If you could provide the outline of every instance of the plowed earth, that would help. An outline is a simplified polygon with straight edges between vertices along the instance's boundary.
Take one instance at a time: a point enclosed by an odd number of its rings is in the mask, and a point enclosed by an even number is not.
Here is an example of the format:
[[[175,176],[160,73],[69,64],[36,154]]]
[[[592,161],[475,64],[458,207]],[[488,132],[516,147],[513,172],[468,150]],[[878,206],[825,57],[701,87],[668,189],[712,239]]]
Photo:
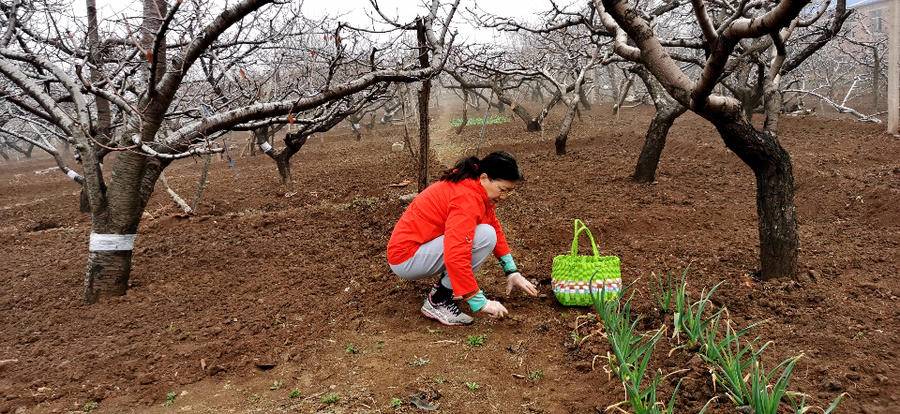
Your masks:
[[[497,210],[521,268],[539,282],[544,298],[504,297],[505,282],[498,267],[488,263],[478,277],[489,297],[499,297],[512,312],[506,320],[479,319],[472,327],[447,328],[421,317],[418,310],[431,281],[403,282],[389,272],[384,250],[394,222],[407,205],[398,197],[415,189],[389,186],[414,177],[408,152],[391,152],[391,142],[402,140],[402,127],[378,127],[356,142],[345,128],[311,140],[293,160],[293,186],[279,185],[274,163],[263,156],[239,157],[239,139],[230,153],[236,165],[215,158],[210,173],[210,183],[196,215],[182,216],[159,183],[140,227],[128,295],[95,305],[83,305],[81,293],[90,221],[77,210],[78,188],[57,170],[36,174],[54,165],[47,159],[0,163],[0,413],[93,411],[98,412],[420,412],[410,402],[412,394],[446,412],[506,412],[595,413],[623,400],[623,386],[603,370],[608,347],[586,310],[558,306],[549,287],[551,259],[570,248],[572,218],[583,218],[595,232],[604,253],[621,256],[625,282],[637,281],[633,296],[645,330],[655,329],[668,319],[655,310],[652,272],[681,272],[687,265],[691,295],[724,280],[713,298],[741,326],[768,319],[752,332],[771,344],[764,362],[770,367],[789,356],[803,353],[790,388],[809,395],[809,401],[822,407],[843,392],[849,393],[839,413],[900,413],[898,271],[900,231],[900,141],[883,133],[883,126],[822,118],[784,118],[780,139],[793,158],[801,241],[800,268],[794,279],[760,282],[751,278],[758,266],[754,179],[751,171],[728,151],[709,123],[689,114],[679,119],[669,136],[656,183],[642,186],[629,180],[652,112],[632,109],[615,121],[607,108],[597,108],[573,129],[566,157],[553,154],[554,122],[545,133],[525,133],[520,122],[488,126],[483,144],[474,125],[455,135],[443,118],[435,131],[435,170],[476,147],[508,150],[517,156],[528,181]],[[680,412],[695,412],[715,394],[705,365],[685,351],[668,352],[678,341],[668,338],[658,345],[652,367],[670,375],[660,386],[666,399],[678,378],[685,378],[676,400]],[[187,199],[193,197],[202,161],[182,160],[166,170],[171,186]],[[714,412],[735,412],[723,397],[712,404]],[[469,346],[469,335],[486,335],[482,346]],[[391,408],[392,397],[404,402]]]

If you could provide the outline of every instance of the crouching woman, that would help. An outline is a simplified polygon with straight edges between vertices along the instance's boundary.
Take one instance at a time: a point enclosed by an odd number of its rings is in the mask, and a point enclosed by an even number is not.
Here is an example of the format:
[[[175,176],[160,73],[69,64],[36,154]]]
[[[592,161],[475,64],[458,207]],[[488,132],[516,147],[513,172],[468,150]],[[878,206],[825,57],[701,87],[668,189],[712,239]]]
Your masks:
[[[469,325],[475,320],[460,310],[455,300],[464,300],[473,312],[496,317],[506,316],[509,312],[499,301],[486,299],[474,276],[476,269],[493,253],[507,277],[507,295],[517,288],[533,296],[537,296],[537,289],[518,271],[500,224],[495,214],[495,206],[509,195],[522,179],[516,160],[507,152],[494,152],[481,159],[474,157],[462,159],[436,182],[416,196],[396,224],[387,247],[388,261],[393,272],[404,280],[416,280],[434,276],[439,278],[424,301],[421,310],[425,316],[446,325]]]

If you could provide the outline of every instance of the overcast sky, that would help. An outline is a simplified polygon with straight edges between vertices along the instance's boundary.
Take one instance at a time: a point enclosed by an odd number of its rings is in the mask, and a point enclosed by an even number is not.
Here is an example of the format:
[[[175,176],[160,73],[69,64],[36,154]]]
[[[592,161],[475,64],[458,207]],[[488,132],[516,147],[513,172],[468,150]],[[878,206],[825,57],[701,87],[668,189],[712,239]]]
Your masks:
[[[525,20],[531,18],[535,13],[549,9],[549,0],[461,0],[460,9],[473,8],[476,4],[479,8],[495,15]],[[328,14],[333,16],[340,15],[342,21],[361,23],[367,22],[365,13],[372,10],[368,0],[305,0],[303,8],[312,17]],[[141,9],[142,0],[97,0],[99,19],[104,20],[125,14],[135,16]],[[379,4],[386,14],[399,17],[401,21],[408,20],[424,12],[423,0],[379,0]],[[468,40],[486,41],[490,39],[492,32],[476,30],[461,23],[460,19],[453,25],[459,32],[463,41]],[[77,15],[81,16],[85,14],[84,0],[73,0],[73,6]],[[561,6],[573,4],[577,0],[556,0]],[[225,4],[225,0],[212,0],[217,3]]]

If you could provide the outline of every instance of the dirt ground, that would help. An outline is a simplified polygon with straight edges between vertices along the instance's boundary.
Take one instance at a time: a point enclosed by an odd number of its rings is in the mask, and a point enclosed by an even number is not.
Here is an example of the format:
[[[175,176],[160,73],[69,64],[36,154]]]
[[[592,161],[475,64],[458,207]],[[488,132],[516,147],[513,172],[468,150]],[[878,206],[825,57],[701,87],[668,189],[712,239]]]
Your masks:
[[[294,186],[279,186],[274,163],[262,156],[237,158],[234,168],[217,158],[198,214],[183,218],[159,185],[140,227],[129,294],[97,305],[84,306],[81,294],[90,221],[77,210],[77,187],[59,172],[39,173],[52,165],[47,159],[0,164],[0,408],[0,413],[90,411],[103,413],[234,412],[421,412],[408,402],[414,394],[438,406],[439,412],[596,413],[623,400],[623,387],[603,369],[607,346],[599,334],[580,341],[597,326],[583,323],[589,311],[557,305],[549,288],[551,259],[570,247],[572,218],[584,219],[598,237],[602,252],[621,256],[625,282],[637,281],[634,300],[648,331],[661,323],[653,308],[651,272],[680,272],[690,263],[689,288],[692,294],[725,280],[713,299],[741,325],[768,320],[753,332],[771,344],[766,361],[769,368],[788,356],[803,354],[790,387],[821,407],[846,391],[840,413],[900,413],[898,271],[900,224],[900,140],[883,134],[883,126],[822,118],[785,118],[781,137],[794,162],[801,239],[800,272],[795,279],[761,283],[750,278],[758,265],[754,177],[702,119],[686,114],[672,129],[655,184],[638,186],[629,180],[651,114],[647,109],[629,109],[616,121],[606,108],[597,108],[573,129],[567,156],[553,155],[553,123],[544,134],[524,132],[520,122],[489,126],[482,145],[478,127],[468,127],[459,137],[440,125],[435,133],[437,162],[450,162],[467,149],[505,149],[516,155],[528,181],[497,210],[525,276],[538,279],[544,298],[502,297],[505,284],[498,266],[486,265],[478,277],[489,298],[500,296],[512,314],[504,320],[479,319],[472,327],[445,328],[422,317],[418,309],[430,282],[403,282],[389,272],[384,251],[393,224],[406,206],[398,197],[414,189],[388,186],[413,177],[407,152],[391,152],[390,144],[401,138],[401,127],[381,128],[356,142],[345,129],[311,140],[294,159]],[[666,374],[685,369],[662,383],[666,397],[679,377],[686,377],[676,400],[681,413],[695,412],[714,395],[706,369],[682,351],[666,355],[675,342],[660,342],[652,366]],[[183,160],[166,171],[173,188],[189,198],[195,192],[201,161]],[[713,412],[735,412],[724,398],[713,404]],[[482,346],[469,346],[469,335],[486,335]]]

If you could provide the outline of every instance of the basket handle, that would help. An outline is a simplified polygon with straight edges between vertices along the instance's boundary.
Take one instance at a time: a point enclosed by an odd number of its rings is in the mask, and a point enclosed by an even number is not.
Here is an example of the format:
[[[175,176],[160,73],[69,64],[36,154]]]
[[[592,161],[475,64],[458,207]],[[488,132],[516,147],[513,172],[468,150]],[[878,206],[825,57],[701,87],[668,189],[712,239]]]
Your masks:
[[[598,248],[594,238],[591,232],[587,226],[579,219],[574,219],[574,236],[571,248],[571,255],[578,255],[578,244],[580,235],[582,232],[586,232],[591,244],[592,249],[594,256],[598,257],[600,256]]]

